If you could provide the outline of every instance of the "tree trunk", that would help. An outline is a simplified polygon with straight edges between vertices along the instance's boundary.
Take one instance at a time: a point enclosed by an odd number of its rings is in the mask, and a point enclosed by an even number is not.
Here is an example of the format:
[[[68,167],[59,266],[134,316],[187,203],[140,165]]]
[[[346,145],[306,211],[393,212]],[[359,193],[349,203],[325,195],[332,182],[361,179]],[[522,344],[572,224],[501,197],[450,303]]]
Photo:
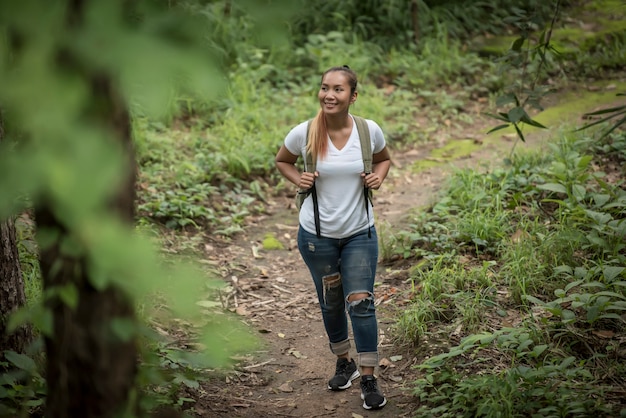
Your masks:
[[[26,302],[24,290],[24,284],[19,259],[16,241],[16,233],[13,219],[8,219],[0,222],[0,359],[3,351],[10,350],[20,353],[24,352],[25,349],[32,340],[32,330],[30,326],[23,326],[19,328],[9,335],[6,328],[8,316],[17,309],[25,305]]]
[[[420,37],[419,14],[419,7],[418,0],[411,0],[411,18],[414,38],[414,42],[416,45],[419,43]]]
[[[49,230],[60,232],[60,237],[54,244],[41,249],[41,267],[45,289],[66,285],[74,286],[78,293],[78,305],[73,309],[58,298],[49,298],[47,305],[51,310],[53,318],[53,334],[45,339],[47,355],[47,378],[48,386],[46,412],[46,418],[64,418],[68,417],[97,418],[115,416],[126,411],[134,412],[131,397],[137,370],[138,354],[135,340],[122,340],[112,329],[112,320],[135,321],[133,302],[118,288],[112,286],[100,291],[92,286],[84,256],[70,256],[62,252],[61,244],[68,231],[51,207],[44,204],[36,209],[37,231]],[[85,107],[84,122],[90,123],[93,128],[106,131],[127,150],[127,176],[110,203],[110,208],[124,221],[130,225],[134,221],[135,169],[134,155],[132,151],[130,118],[127,106],[116,89],[112,78],[106,74],[95,74],[68,50],[60,50],[57,59],[59,66],[72,75],[80,77],[91,90],[90,101]],[[68,28],[80,27],[85,0],[73,0],[68,3]]]
[[[46,418],[76,417],[89,418],[112,416],[128,408],[129,396],[133,387],[137,366],[137,350],[134,340],[124,342],[112,332],[111,322],[118,319],[134,321],[134,309],[132,303],[121,290],[113,287],[100,291],[92,286],[83,258],[68,257],[61,252],[60,244],[66,231],[63,224],[54,216],[49,207],[38,208],[36,218],[38,230],[48,229],[61,231],[61,237],[55,244],[41,250],[41,269],[46,289],[69,284],[75,286],[78,292],[78,305],[74,310],[58,299],[51,299],[48,304],[53,316],[53,335],[46,339],[48,392],[46,410]],[[114,131],[117,139],[130,150],[130,122],[128,112],[115,92],[109,79],[105,77],[92,77],[92,97],[98,108],[98,117]],[[125,220],[132,223],[134,198],[134,169],[129,166],[127,182],[117,192],[112,207]],[[129,153],[129,162],[133,159]]]

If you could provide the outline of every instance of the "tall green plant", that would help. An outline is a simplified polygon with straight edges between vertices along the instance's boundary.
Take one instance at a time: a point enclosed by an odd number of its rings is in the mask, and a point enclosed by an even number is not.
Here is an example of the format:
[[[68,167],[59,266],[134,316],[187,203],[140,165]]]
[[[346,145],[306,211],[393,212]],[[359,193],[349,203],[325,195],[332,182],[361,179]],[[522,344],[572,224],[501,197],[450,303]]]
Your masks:
[[[209,279],[203,272],[180,263],[166,263],[158,257],[153,245],[119,219],[132,217],[132,198],[116,193],[128,179],[128,161],[131,155],[120,143],[129,138],[127,103],[132,101],[137,111],[154,118],[164,115],[172,91],[192,91],[210,98],[223,90],[222,63],[202,46],[205,28],[191,12],[193,2],[59,1],[28,0],[17,3],[0,2],[0,103],[7,121],[7,140],[0,145],[0,220],[31,207],[37,208],[37,224],[50,226],[37,231],[39,249],[45,257],[47,283],[42,303],[12,316],[12,327],[31,320],[52,347],[65,347],[48,353],[48,358],[65,360],[76,353],[79,340],[63,346],[68,335],[75,335],[83,344],[85,340],[105,342],[83,353],[108,358],[115,356],[110,347],[132,347],[138,342],[140,324],[134,320],[133,302],[150,300],[146,295],[159,295],[176,317],[199,318],[195,303],[205,289],[217,287],[221,282]],[[106,377],[100,374],[85,376],[84,370],[95,364],[75,362],[51,364],[68,374],[53,387],[57,389],[82,377],[85,385],[49,397],[48,417],[75,415],[64,410],[79,405],[94,407],[96,401],[81,398],[81,394],[98,392],[101,415],[125,412],[134,414],[136,394],[124,391],[134,385],[135,356],[129,363],[130,374],[119,375],[115,390],[94,390]],[[233,351],[250,345],[245,332],[228,332],[231,345],[216,337],[221,329],[233,330],[234,324],[215,320],[208,325],[202,338],[203,355],[210,366],[225,364]],[[290,7],[276,2],[237,2],[249,11],[261,38],[274,33],[277,25],[263,13],[275,11],[278,17]],[[106,300],[114,309],[99,317],[90,309]],[[77,331],[69,319],[92,320],[91,325]],[[15,383],[2,375],[0,391],[6,398],[6,386]],[[113,370],[122,361],[100,363],[96,366]],[[41,392],[29,391],[32,401],[41,400]],[[82,416],[92,416],[96,409],[82,410]],[[112,210],[112,206],[124,210],[123,217]],[[9,356],[15,366],[24,359]],[[19,411],[9,406],[9,414]]]

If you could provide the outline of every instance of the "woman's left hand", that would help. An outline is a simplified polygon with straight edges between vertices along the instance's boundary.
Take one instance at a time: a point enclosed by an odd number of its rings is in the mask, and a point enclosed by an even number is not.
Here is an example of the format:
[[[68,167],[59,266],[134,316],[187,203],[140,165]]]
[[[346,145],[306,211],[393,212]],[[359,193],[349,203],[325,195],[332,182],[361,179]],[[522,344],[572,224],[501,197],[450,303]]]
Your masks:
[[[366,187],[376,190],[378,190],[382,184],[382,180],[379,175],[375,172],[368,174],[362,173],[361,176],[363,178],[363,182]]]

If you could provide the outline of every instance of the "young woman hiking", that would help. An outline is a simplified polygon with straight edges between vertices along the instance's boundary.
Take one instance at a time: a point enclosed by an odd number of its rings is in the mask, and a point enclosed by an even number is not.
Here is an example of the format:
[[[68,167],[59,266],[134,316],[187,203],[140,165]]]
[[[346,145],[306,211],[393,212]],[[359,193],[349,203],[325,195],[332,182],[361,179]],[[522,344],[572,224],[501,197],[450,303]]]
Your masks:
[[[378,244],[369,189],[379,189],[387,175],[390,165],[390,158],[383,133],[378,124],[371,120],[364,120],[350,114],[350,106],[357,100],[357,76],[348,66],[330,68],[322,76],[318,97],[320,109],[314,120],[300,123],[289,132],[276,156],[276,166],[283,176],[298,187],[305,197],[299,212],[298,248],[314,282],[331,351],[337,357],[335,374],[328,382],[329,390],[343,390],[350,387],[352,381],[360,376],[361,397],[364,409],[380,409],[388,402],[378,387],[374,372],[378,362],[378,328],[374,298],[374,285],[378,254]],[[299,156],[306,160],[307,152],[315,165],[313,172],[300,172],[295,164]],[[348,333],[348,315],[351,323],[360,371],[350,353],[351,346]],[[372,170],[367,172],[364,161],[366,156],[362,149],[370,149]]]

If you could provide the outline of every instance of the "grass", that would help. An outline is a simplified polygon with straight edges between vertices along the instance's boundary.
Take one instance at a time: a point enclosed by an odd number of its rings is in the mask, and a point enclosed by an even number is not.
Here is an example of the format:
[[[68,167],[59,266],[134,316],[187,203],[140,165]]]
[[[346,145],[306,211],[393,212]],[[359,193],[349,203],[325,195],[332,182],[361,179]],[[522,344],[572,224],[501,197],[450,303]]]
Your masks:
[[[409,259],[413,259],[411,303],[399,313],[395,334],[400,343],[413,344],[424,355],[438,345],[417,344],[417,340],[436,341],[447,335],[458,335],[461,342],[445,341],[418,366],[422,373],[414,383],[415,393],[421,400],[419,416],[451,417],[456,416],[586,416],[594,412],[616,417],[626,411],[626,405],[621,398],[624,370],[614,350],[626,333],[626,257],[623,242],[626,195],[621,178],[602,171],[624,163],[624,132],[599,142],[589,134],[556,138],[549,153],[535,151],[487,174],[470,169],[454,172],[440,199],[427,214],[415,219],[404,236],[422,237],[440,229],[457,231],[445,241],[415,239]]]

